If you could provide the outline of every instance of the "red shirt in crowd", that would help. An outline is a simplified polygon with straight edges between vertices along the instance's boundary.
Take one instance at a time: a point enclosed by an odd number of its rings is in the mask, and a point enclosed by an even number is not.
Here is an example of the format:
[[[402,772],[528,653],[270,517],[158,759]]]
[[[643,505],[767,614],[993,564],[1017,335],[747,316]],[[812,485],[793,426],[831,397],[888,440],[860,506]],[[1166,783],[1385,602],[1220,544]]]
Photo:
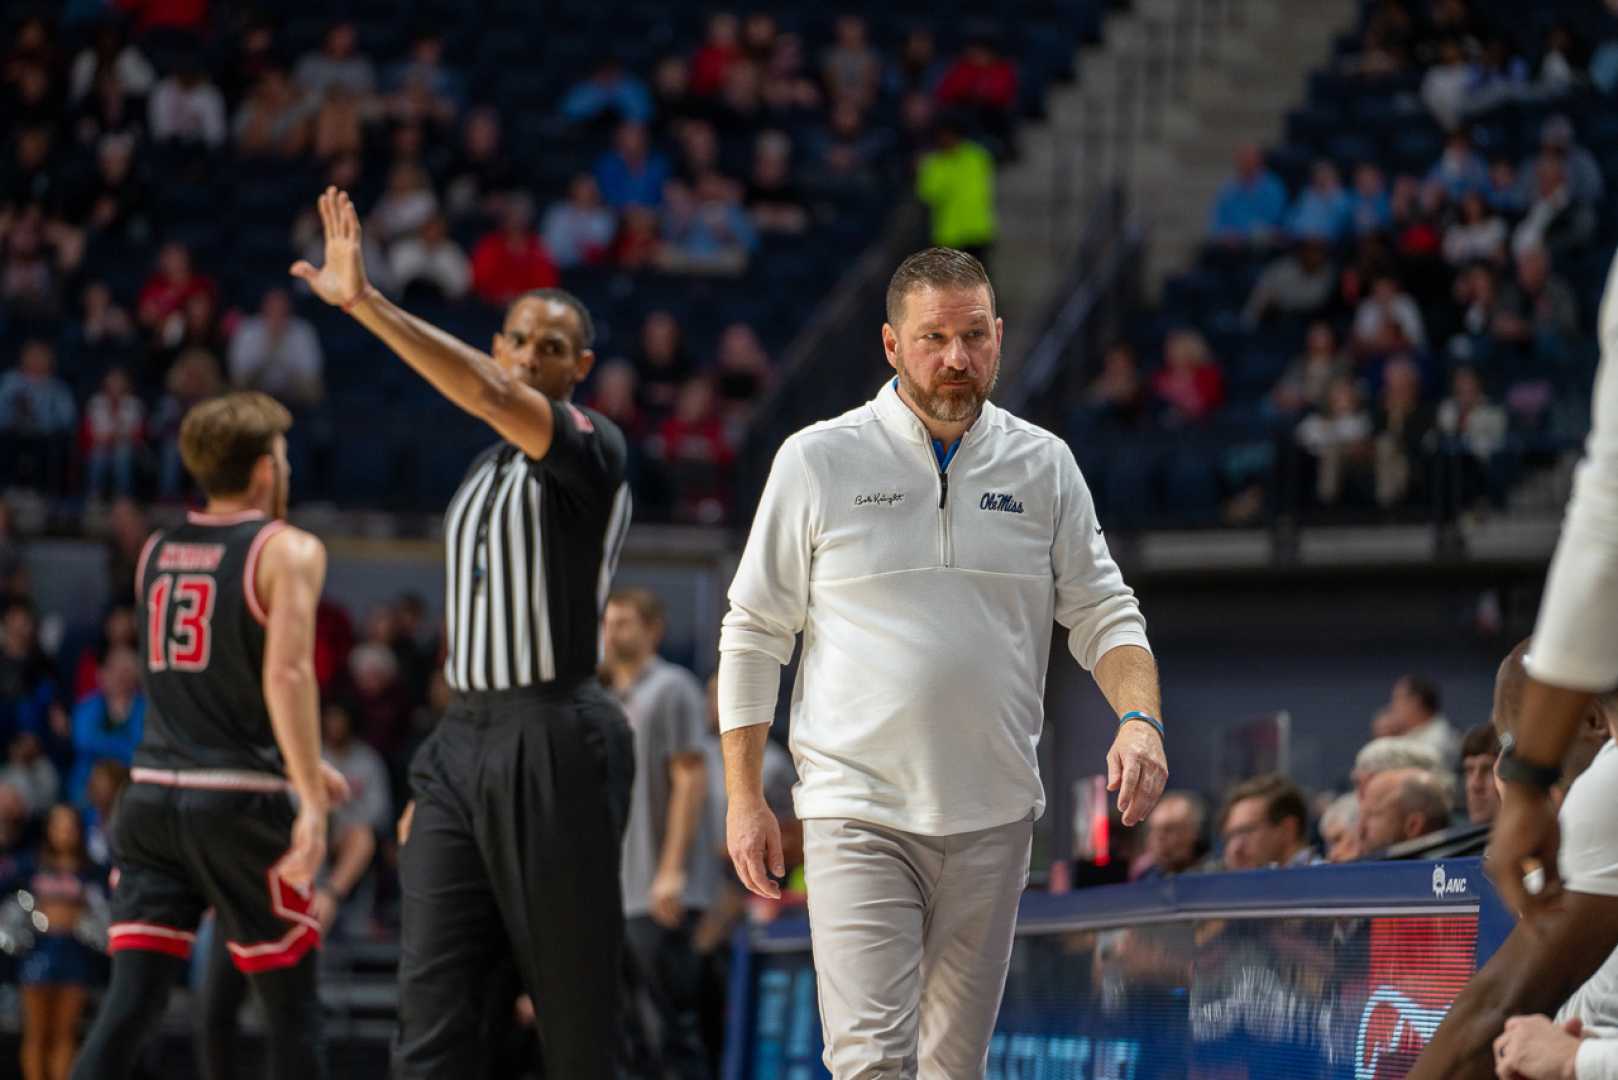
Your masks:
[[[473,289],[483,300],[494,305],[503,305],[530,290],[557,286],[559,279],[558,271],[537,234],[526,233],[519,237],[510,237],[498,231],[485,236],[477,245],[472,256]]]
[[[208,0],[115,0],[117,8],[134,17],[136,33],[141,33],[156,27],[166,27],[184,29],[197,29],[206,22],[209,4]]]
[[[938,102],[945,106],[985,106],[1008,111],[1014,107],[1017,94],[1017,77],[1014,65],[1002,58],[979,60],[963,56],[945,74],[936,91]]]
[[[1178,412],[1184,419],[1194,421],[1201,420],[1219,408],[1225,397],[1224,377],[1220,368],[1214,363],[1205,363],[1189,369],[1176,370],[1166,367],[1158,371],[1153,379],[1154,389],[1161,400]]]
[[[689,89],[692,94],[700,96],[710,96],[718,93],[722,87],[731,66],[744,56],[739,46],[723,46],[708,44],[699,49],[692,58],[689,80]]]
[[[161,273],[156,273],[147,279],[138,296],[138,309],[144,318],[150,319],[154,324],[162,322],[177,312],[182,311],[192,296],[201,294],[216,298],[217,292],[214,282],[206,276],[193,273],[183,281],[176,281]]]

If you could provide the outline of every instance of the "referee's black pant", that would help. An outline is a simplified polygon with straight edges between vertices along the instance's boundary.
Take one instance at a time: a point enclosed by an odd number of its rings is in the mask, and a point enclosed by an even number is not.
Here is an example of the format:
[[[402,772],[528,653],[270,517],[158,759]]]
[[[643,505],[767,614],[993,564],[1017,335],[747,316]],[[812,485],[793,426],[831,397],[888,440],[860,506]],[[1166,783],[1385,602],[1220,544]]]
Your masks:
[[[481,1027],[487,987],[502,955],[512,956],[536,1008],[547,1076],[565,1080],[608,1080],[618,1073],[621,950],[624,934],[619,866],[634,769],[632,736],[619,706],[592,681],[569,688],[459,693],[412,763],[411,778],[416,807],[409,837],[401,850],[402,920],[399,1028],[394,1054],[394,1080],[460,1080],[481,1075]]]

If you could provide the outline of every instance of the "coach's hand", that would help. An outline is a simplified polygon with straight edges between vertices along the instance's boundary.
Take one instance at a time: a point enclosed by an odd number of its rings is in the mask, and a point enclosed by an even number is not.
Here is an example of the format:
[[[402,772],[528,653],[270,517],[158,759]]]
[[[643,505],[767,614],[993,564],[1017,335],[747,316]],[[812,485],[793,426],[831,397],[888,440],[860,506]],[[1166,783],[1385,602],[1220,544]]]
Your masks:
[[[293,826],[291,847],[277,865],[277,874],[282,880],[298,889],[309,889],[326,858],[327,814],[325,810],[300,809]]]
[[[762,798],[756,797],[751,799],[732,799],[727,810],[727,832],[728,850],[740,880],[754,894],[769,899],[780,899],[780,885],[769,876],[784,877],[785,869],[780,826],[777,817]]]
[[[370,287],[364,270],[361,240],[361,229],[357,213],[347,193],[329,186],[317,201],[324,234],[324,265],[318,269],[306,260],[298,260],[290,269],[291,274],[306,282],[318,297],[329,304],[347,309],[363,297]]]
[[[1507,908],[1521,916],[1555,896],[1560,890],[1558,855],[1560,839],[1557,811],[1548,792],[1539,791],[1517,783],[1506,783],[1500,808],[1493,825],[1484,866]],[[1543,873],[1543,885],[1537,894],[1530,894],[1523,879],[1537,866]],[[1520,925],[1532,929],[1532,920],[1524,920]]]
[[[1163,742],[1155,728],[1143,722],[1134,721],[1122,724],[1107,755],[1108,791],[1118,791],[1118,806],[1124,826],[1132,826],[1144,820],[1155,806],[1165,787],[1168,773]]]

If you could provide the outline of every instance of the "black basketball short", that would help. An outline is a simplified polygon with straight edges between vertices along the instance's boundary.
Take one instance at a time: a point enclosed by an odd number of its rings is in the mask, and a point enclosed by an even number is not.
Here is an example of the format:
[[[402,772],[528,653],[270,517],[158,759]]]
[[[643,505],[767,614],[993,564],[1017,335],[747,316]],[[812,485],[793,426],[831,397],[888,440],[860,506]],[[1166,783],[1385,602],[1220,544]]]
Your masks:
[[[110,839],[115,863],[109,950],[142,949],[188,958],[203,912],[212,907],[236,967],[248,974],[292,966],[320,942],[319,922],[309,913],[313,892],[297,890],[279,877],[277,865],[289,848],[295,812],[283,780],[263,774],[219,770],[171,772],[136,767],[115,811]]]

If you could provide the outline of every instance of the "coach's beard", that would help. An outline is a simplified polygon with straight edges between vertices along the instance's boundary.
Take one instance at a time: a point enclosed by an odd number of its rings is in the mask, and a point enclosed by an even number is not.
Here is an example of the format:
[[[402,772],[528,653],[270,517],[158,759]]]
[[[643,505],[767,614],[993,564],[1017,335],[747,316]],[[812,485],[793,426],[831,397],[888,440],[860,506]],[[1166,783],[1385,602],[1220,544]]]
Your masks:
[[[940,380],[930,392],[923,389],[917,381],[911,377],[901,355],[898,371],[901,386],[909,400],[930,419],[940,423],[958,423],[974,419],[997,384],[1000,367],[997,355],[985,385],[981,387],[970,379]]]

